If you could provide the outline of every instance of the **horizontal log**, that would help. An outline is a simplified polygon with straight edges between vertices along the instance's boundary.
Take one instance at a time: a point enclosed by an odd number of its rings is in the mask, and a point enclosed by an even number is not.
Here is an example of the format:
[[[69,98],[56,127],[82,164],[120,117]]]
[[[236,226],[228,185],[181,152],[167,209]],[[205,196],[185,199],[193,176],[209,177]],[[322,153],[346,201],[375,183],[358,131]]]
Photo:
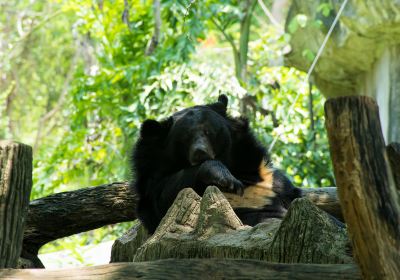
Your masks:
[[[306,197],[318,207],[323,210],[330,214],[338,219],[343,222],[344,221],[343,216],[342,210],[340,205],[336,187],[326,187],[322,188],[302,188],[302,197]]]
[[[8,269],[0,270],[0,279],[39,279],[43,280],[50,279],[148,279],[308,279],[306,280],[319,279],[329,280],[332,279],[360,279],[360,274],[357,267],[353,264],[333,265],[297,264],[281,264],[252,260],[214,259],[168,259],[150,262],[132,263],[117,263],[98,266],[69,269],[48,270],[40,269],[26,269],[22,270]]]
[[[136,206],[136,195],[127,183],[112,183],[95,187],[85,188],[73,191],[54,194],[46,197],[31,201],[28,212],[23,241],[23,250],[21,257],[29,259],[37,255],[39,248],[50,241],[82,232],[95,229],[107,225],[122,222],[136,220],[135,210]]]
[[[136,206],[137,196],[134,191],[127,182],[117,182],[94,187],[84,188],[73,191],[59,193],[31,201],[28,212],[24,235],[23,246],[21,257],[32,261],[34,267],[44,267],[38,258],[37,254],[40,247],[51,241],[78,233],[95,229],[107,225],[122,222],[131,221],[136,219],[135,210]],[[321,188],[319,189],[303,189],[303,196],[307,197],[319,207],[341,220],[340,207],[337,199],[336,188]]]
[[[73,191],[59,193],[31,201],[29,207],[24,236],[24,243],[29,245],[30,247],[38,249],[45,244],[54,240],[82,232],[92,230],[110,224],[135,220],[136,218],[134,211],[136,207],[137,196],[132,188],[130,188],[127,182],[117,182],[94,187],[84,188]],[[341,217],[340,205],[337,196],[335,187],[328,187],[324,188],[316,188],[302,189],[302,196],[309,199],[320,208],[325,211],[336,217]]]

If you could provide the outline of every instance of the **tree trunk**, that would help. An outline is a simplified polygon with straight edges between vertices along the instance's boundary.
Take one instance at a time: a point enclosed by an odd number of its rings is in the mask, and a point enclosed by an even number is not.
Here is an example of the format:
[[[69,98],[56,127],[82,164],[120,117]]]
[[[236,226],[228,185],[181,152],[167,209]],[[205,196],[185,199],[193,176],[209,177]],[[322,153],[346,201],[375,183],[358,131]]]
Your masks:
[[[161,18],[161,5],[160,0],[153,0],[153,7],[154,27],[154,32],[152,37],[147,46],[145,51],[146,55],[150,55],[154,52],[160,41],[161,37],[161,27],[162,23]]]
[[[246,0],[240,2],[241,8],[241,12],[244,14],[240,22],[240,28],[239,51],[239,63],[240,61],[239,69],[236,69],[236,73],[238,80],[246,84],[247,82],[247,75],[248,49],[250,34],[251,21],[252,17],[257,1],[255,0]]]
[[[400,210],[398,197],[387,158],[379,117],[378,107],[373,99],[366,97],[342,97],[328,100],[325,105],[326,123],[329,138],[331,154],[337,183],[339,196],[343,210],[344,218],[347,224],[349,234],[353,244],[354,254],[365,279],[397,279],[400,274]]]
[[[341,265],[290,264],[279,264],[253,260],[205,259],[169,259],[151,262],[135,263],[117,263],[99,266],[77,268],[65,270],[66,269],[50,270],[37,269],[21,270],[0,270],[0,278],[5,279],[39,279],[43,280],[52,279],[144,279],[251,279],[298,279],[313,280],[360,279],[360,275],[357,267],[351,264]]]
[[[0,141],[0,233],[0,268],[11,267],[16,267],[21,252],[22,244],[22,239],[24,232],[25,218],[29,203],[30,194],[32,186],[32,148],[26,145],[9,141]]]

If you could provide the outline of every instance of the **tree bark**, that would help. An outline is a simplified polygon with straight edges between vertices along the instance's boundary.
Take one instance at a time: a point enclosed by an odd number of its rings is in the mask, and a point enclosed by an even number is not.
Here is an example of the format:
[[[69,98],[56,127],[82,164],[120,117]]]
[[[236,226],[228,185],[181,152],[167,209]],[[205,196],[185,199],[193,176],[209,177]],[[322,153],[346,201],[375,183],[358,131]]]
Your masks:
[[[394,184],[387,158],[379,117],[378,108],[374,100],[368,97],[343,97],[329,100],[325,104],[326,124],[330,144],[330,148],[338,190],[339,196],[343,210],[344,218],[347,224],[349,234],[353,244],[354,254],[365,279],[397,279],[400,274],[400,210],[398,196]]]
[[[153,0],[153,7],[154,27],[154,32],[152,37],[146,49],[145,53],[146,55],[150,55],[154,52],[160,41],[161,37],[161,27],[162,23],[161,18],[161,5],[160,0]]]
[[[0,141],[0,233],[0,268],[11,267],[16,267],[21,252],[22,244],[22,239],[24,232],[25,219],[29,203],[29,199],[32,186],[32,151],[31,147],[26,145],[9,141]]]
[[[0,270],[0,278],[5,279],[111,279],[212,279],[297,279],[314,280],[360,279],[360,275],[357,267],[351,264],[339,265],[292,264],[279,264],[253,260],[207,259],[169,259],[151,262],[135,263],[118,263],[98,266],[69,269],[48,270],[38,269],[12,270],[14,269]]]
[[[243,15],[240,22],[240,27],[239,50],[239,56],[240,68],[236,70],[238,80],[246,84],[247,82],[247,75],[248,53],[248,49],[250,34],[251,21],[255,6],[256,6],[257,0],[246,0],[240,2],[241,7],[241,11]]]
[[[137,198],[132,188],[129,187],[128,183],[113,183],[110,184],[81,189],[75,191],[59,193],[43,198],[35,200],[30,203],[23,242],[23,251],[21,255],[24,258],[38,261],[37,254],[41,246],[51,241],[78,233],[98,228],[105,225],[128,221],[136,219],[135,211]]]

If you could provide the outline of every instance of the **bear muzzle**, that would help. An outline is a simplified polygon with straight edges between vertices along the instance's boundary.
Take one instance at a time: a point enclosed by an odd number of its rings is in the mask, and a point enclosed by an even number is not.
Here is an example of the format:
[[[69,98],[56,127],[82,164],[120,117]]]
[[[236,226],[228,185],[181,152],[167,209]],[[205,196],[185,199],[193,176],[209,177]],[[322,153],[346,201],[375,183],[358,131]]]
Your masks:
[[[214,151],[206,145],[202,143],[197,143],[191,147],[189,154],[189,161],[192,166],[194,166],[202,163],[207,160],[211,160],[215,158]]]

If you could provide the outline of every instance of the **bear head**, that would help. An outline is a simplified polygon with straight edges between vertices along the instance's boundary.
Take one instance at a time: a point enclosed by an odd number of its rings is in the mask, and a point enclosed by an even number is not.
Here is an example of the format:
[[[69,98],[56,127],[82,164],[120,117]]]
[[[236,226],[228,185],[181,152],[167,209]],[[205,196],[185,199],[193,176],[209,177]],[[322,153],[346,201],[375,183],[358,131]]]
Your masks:
[[[176,168],[181,169],[185,167],[198,165],[207,160],[213,159],[217,159],[225,163],[229,163],[229,156],[232,143],[231,130],[229,120],[227,117],[227,108],[228,100],[225,95],[220,95],[217,102],[210,104],[191,107],[177,112],[164,121],[146,120],[142,125],[140,133],[141,140],[152,141],[157,141],[158,145],[162,147],[163,161]]]

